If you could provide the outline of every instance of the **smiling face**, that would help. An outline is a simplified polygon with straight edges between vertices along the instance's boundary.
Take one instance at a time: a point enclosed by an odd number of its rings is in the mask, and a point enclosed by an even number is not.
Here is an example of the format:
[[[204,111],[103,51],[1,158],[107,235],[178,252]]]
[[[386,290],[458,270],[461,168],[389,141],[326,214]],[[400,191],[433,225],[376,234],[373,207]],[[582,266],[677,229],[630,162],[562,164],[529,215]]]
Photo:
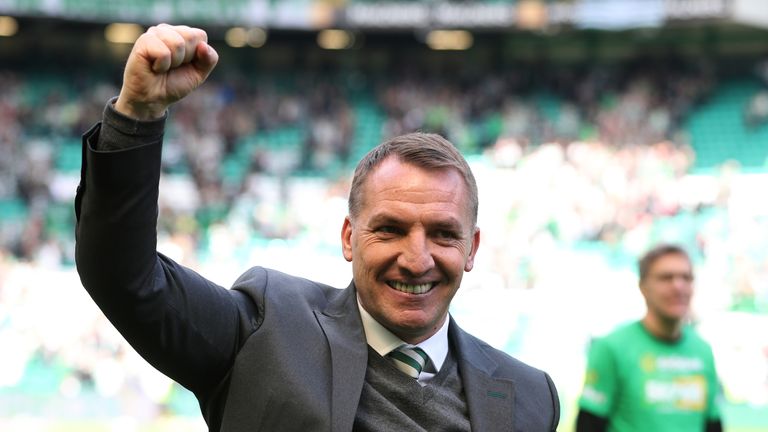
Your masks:
[[[649,265],[647,274],[640,282],[641,292],[645,298],[648,310],[648,317],[657,321],[670,324],[677,324],[683,321],[688,315],[693,291],[693,276],[691,263],[687,256],[677,253],[668,253],[658,257]]]
[[[362,306],[380,323],[406,342],[416,344],[430,337],[440,328],[447,316],[448,307],[460,284],[464,272],[472,269],[479,242],[479,231],[475,228],[463,178],[456,169],[424,169],[412,164],[402,162],[395,156],[389,156],[369,174],[364,183],[360,210],[352,219],[346,217],[342,230],[343,257],[352,262],[354,280]]]

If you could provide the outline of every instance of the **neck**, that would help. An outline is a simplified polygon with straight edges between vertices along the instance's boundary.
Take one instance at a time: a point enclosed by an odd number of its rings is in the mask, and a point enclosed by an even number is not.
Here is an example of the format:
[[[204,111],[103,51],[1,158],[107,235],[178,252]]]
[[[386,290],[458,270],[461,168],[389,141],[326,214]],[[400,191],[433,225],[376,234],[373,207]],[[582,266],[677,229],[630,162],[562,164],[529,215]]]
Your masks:
[[[676,341],[680,339],[682,333],[683,321],[681,320],[666,320],[647,313],[646,315],[642,320],[643,327],[656,338],[667,341]]]

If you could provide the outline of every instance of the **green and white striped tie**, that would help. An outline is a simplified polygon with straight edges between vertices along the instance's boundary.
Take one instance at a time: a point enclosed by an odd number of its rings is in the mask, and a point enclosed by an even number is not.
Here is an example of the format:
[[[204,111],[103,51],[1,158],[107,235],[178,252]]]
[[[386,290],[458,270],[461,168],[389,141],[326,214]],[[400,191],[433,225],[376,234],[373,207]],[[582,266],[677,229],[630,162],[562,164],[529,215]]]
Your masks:
[[[402,345],[389,353],[388,356],[396,367],[412,378],[417,379],[422,371],[427,360],[428,356],[421,348],[410,345]]]

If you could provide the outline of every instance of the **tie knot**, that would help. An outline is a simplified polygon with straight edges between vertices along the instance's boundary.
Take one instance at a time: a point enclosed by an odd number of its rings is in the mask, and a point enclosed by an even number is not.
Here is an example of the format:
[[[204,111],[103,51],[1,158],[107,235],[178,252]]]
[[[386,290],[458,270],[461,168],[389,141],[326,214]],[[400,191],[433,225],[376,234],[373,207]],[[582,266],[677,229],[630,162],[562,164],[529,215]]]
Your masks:
[[[421,348],[409,345],[402,345],[389,353],[388,356],[392,359],[394,364],[397,368],[416,380],[417,379],[425,366],[428,356]]]

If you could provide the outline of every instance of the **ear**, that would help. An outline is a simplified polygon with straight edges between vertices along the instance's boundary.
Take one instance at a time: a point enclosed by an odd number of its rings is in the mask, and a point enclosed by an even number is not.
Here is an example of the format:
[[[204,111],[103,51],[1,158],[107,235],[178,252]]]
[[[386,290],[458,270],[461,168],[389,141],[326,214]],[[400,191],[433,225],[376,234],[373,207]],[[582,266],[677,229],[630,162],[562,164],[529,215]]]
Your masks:
[[[471,271],[474,265],[474,259],[480,244],[480,230],[476,227],[473,234],[469,253],[463,270],[467,272]]]
[[[352,252],[352,224],[349,216],[346,216],[342,227],[341,234],[341,239],[343,255],[345,259],[349,262],[351,262],[353,257]]]

